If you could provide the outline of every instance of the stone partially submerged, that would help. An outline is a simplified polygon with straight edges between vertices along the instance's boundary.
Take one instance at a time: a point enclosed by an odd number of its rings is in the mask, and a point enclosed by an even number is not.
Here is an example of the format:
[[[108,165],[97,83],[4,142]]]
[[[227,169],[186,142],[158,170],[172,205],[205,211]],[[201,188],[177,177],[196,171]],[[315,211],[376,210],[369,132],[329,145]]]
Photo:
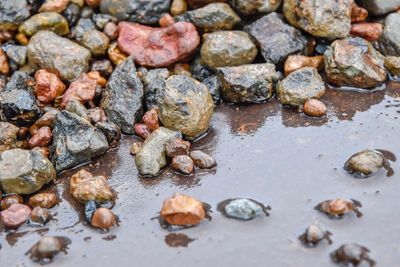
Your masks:
[[[108,82],[102,98],[101,105],[109,119],[120,127],[123,133],[132,134],[134,133],[134,123],[141,119],[142,112],[143,85],[137,75],[136,68],[134,62],[134,57],[131,56],[116,67]]]
[[[13,149],[0,153],[0,184],[3,192],[10,194],[30,194],[40,190],[43,186],[56,178],[56,173],[52,164],[41,152],[33,150]]]
[[[75,114],[74,114],[64,110],[57,114],[56,118],[53,125],[53,143],[50,149],[54,165],[57,172],[61,172],[62,171],[90,161],[91,159],[104,153],[108,150],[109,146],[106,138],[102,132],[91,125],[89,122]]]

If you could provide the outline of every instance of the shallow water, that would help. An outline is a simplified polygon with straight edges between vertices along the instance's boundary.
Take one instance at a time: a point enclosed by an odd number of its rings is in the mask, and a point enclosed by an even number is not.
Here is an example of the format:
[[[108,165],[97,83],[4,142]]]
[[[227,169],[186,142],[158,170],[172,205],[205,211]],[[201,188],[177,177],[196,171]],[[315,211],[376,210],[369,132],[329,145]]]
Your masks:
[[[178,175],[168,169],[157,179],[138,178],[133,157],[128,153],[132,137],[125,137],[119,147],[85,167],[94,173],[110,176],[110,184],[118,194],[114,211],[121,220],[120,226],[107,233],[102,233],[86,225],[83,221],[83,206],[71,199],[68,192],[67,178],[72,172],[68,172],[58,179],[56,187],[63,200],[58,207],[51,210],[57,220],[50,222],[43,231],[27,226],[20,227],[17,234],[0,233],[0,266],[38,266],[23,254],[44,234],[68,236],[72,241],[68,255],[58,255],[52,266],[225,266],[240,266],[309,267],[334,266],[328,254],[346,242],[356,242],[371,249],[370,257],[377,261],[377,266],[390,267],[400,265],[400,182],[398,161],[391,164],[396,174],[388,178],[384,169],[368,179],[355,179],[343,170],[343,164],[350,155],[367,148],[377,148],[392,151],[399,157],[400,145],[399,137],[400,129],[400,84],[392,84],[388,90],[369,93],[329,90],[323,98],[329,109],[327,118],[310,118],[282,106],[275,100],[264,104],[244,106],[222,105],[216,109],[209,134],[194,145],[214,156],[218,164],[215,170],[199,171],[191,177]],[[164,199],[171,196],[175,192],[181,192],[213,205],[212,221],[204,221],[200,226],[179,231],[195,240],[186,247],[169,247],[164,241],[169,232],[161,228],[157,221],[150,219],[157,216]],[[246,197],[254,199],[272,207],[269,217],[264,216],[245,222],[226,218],[216,210],[217,204],[225,198]],[[358,199],[364,205],[360,210],[364,216],[358,219],[353,213],[340,220],[332,220],[314,210],[315,205],[323,200],[337,198]],[[305,248],[298,239],[308,224],[318,221],[322,228],[333,233],[331,246],[324,242],[316,248]]]

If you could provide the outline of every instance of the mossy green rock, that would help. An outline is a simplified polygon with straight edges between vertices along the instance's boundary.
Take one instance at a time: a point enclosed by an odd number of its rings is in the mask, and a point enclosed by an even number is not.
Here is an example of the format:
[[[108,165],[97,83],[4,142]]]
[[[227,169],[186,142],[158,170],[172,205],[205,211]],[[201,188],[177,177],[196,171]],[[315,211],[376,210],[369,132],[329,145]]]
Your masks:
[[[19,28],[19,32],[23,33],[29,36],[32,36],[39,31],[44,30],[51,31],[63,36],[69,34],[69,28],[67,20],[61,15],[55,12],[45,12],[43,13],[39,13],[33,16],[21,24]]]

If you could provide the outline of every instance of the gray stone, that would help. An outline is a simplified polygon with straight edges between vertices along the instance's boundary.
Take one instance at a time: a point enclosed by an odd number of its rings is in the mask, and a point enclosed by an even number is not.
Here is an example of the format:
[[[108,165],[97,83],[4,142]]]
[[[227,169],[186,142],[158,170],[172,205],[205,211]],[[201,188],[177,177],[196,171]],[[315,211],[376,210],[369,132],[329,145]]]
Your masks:
[[[28,47],[27,53],[30,64],[36,67],[48,69],[55,69],[59,72],[62,79],[70,81],[75,79],[82,73],[87,71],[89,67],[89,61],[91,57],[90,51],[83,47],[75,43],[52,32],[46,31],[40,31],[31,38]]]
[[[89,122],[90,122],[90,117],[89,119],[88,111],[86,108],[79,100],[75,99],[72,99],[67,102],[67,103],[64,110],[75,114]]]
[[[299,107],[303,105],[306,100],[313,98],[320,98],[325,92],[325,85],[321,77],[318,73],[317,69],[311,67],[307,67],[295,71],[289,74],[286,78],[281,81],[279,81],[276,87],[277,95],[280,102],[284,105],[289,105],[295,107]]]
[[[53,125],[53,143],[50,149],[53,163],[57,172],[59,172],[79,165],[88,162],[93,158],[106,152],[109,148],[107,140],[103,133],[99,130],[92,126],[89,122],[75,114],[74,114],[64,110],[57,114],[56,118]]]
[[[222,85],[222,97],[229,102],[236,103],[246,102],[251,103],[258,103],[267,100],[272,97],[274,89],[274,84],[281,76],[275,69],[275,65],[268,63],[263,64],[253,64],[231,67],[217,68],[217,73]]]
[[[26,0],[4,0],[0,2],[0,30],[17,30],[18,25],[30,17],[30,11],[29,6]]]
[[[79,42],[81,42],[83,37],[85,33],[90,31],[92,30],[96,30],[96,27],[94,23],[91,19],[87,18],[80,18],[75,26],[72,31],[72,37],[76,39]]]
[[[225,209],[225,213],[230,217],[239,219],[244,220],[250,220],[262,214],[263,214],[263,208],[255,202],[251,200],[247,199],[234,199],[229,202],[224,208]]]
[[[160,128],[152,132],[148,138],[145,141],[142,146],[135,158],[136,165],[138,170],[141,175],[148,176],[156,176],[160,171],[166,164],[165,145],[167,141],[173,138],[183,138],[179,132],[173,131],[163,127]]]
[[[81,44],[90,50],[93,55],[96,56],[105,55],[107,51],[107,49],[109,45],[109,40],[107,36],[103,33],[99,31],[95,30],[90,30],[83,35],[82,39]]]
[[[141,119],[143,112],[142,108],[143,86],[137,74],[134,62],[134,58],[131,56],[117,66],[109,79],[101,102],[101,106],[110,120],[118,125],[123,133],[130,134],[134,134],[134,124]]]
[[[387,16],[385,22],[383,32],[378,42],[379,46],[379,50],[386,56],[400,56],[400,13],[394,13]]]
[[[400,9],[400,0],[361,0],[363,1],[358,1],[358,4],[363,7],[367,9],[370,15],[377,16],[386,14],[394,11]]]
[[[203,79],[202,83],[208,88],[211,95],[213,99],[214,103],[216,103],[220,102],[221,98],[221,84],[220,80],[217,75],[212,75],[208,77],[204,79]]]
[[[276,64],[281,63],[291,54],[298,53],[305,49],[307,42],[306,37],[298,30],[284,22],[282,16],[274,12],[259,19],[253,23],[245,27],[244,30],[254,37],[258,45],[261,49],[261,53],[265,60],[268,62]]]
[[[52,164],[41,152],[19,149],[12,149],[0,153],[0,182],[3,192],[10,194],[12,193],[19,194],[30,194],[40,190],[43,186],[56,178],[56,173]]]
[[[270,13],[277,10],[280,6],[282,2],[282,0],[232,0],[232,5],[243,14],[246,15],[251,15],[261,13]]]
[[[18,66],[22,66],[26,65],[27,61],[27,48],[26,46],[16,45],[11,45],[6,47],[5,51],[9,60],[11,60],[17,64]]]
[[[152,69],[148,70],[142,67],[140,71],[142,74],[141,80],[142,80],[144,87],[144,103],[146,110],[149,110],[157,105],[157,100],[156,95],[159,90],[163,90],[165,86],[165,82],[171,74],[167,68],[162,68]]]

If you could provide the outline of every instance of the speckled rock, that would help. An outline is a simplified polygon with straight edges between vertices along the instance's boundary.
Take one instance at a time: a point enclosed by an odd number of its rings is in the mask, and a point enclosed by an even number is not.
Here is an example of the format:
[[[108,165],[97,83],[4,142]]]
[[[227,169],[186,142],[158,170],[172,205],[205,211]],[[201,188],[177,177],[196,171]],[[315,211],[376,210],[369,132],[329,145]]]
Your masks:
[[[170,75],[169,69],[165,68],[152,69],[148,70],[144,68],[140,68],[141,75],[141,79],[143,83],[144,87],[144,104],[146,109],[149,110],[157,105],[157,100],[156,96],[158,91],[161,90],[165,87],[165,82]]]
[[[395,76],[400,77],[400,57],[394,57],[390,56],[385,58],[384,64],[386,68],[390,73],[391,75]]]
[[[324,58],[322,55],[310,57],[299,55],[290,55],[286,60],[284,64],[284,70],[285,76],[296,70],[306,67],[313,67],[319,69],[317,70],[322,70],[324,67]]]
[[[50,31],[54,32],[59,35],[67,35],[69,32],[69,28],[67,20],[61,15],[55,12],[45,12],[43,13],[39,13],[31,17],[27,20],[22,23],[19,28],[19,32],[23,33],[29,36],[32,36],[39,31],[44,30]]]
[[[251,63],[255,58],[258,52],[256,47],[246,32],[240,31],[216,31],[218,32],[209,33],[203,35],[203,44],[201,48],[201,59],[202,63],[210,67],[222,67],[242,65]]]
[[[229,102],[236,103],[246,102],[253,103],[261,102],[271,98],[274,90],[274,84],[280,77],[279,73],[275,71],[275,65],[268,63],[263,64],[256,64],[244,65],[233,67],[217,68],[218,76],[222,85],[222,97]]]
[[[220,80],[217,75],[212,75],[202,80],[202,83],[208,88],[211,95],[215,104],[219,103],[221,99],[221,84]]]
[[[81,18],[77,21],[77,23],[74,28],[73,28],[71,33],[71,37],[75,38],[78,42],[81,42],[83,37],[85,33],[90,31],[92,30],[96,30],[96,27],[93,21],[89,18],[83,18],[81,14]]]
[[[99,203],[105,203],[111,201],[114,197],[114,195],[111,188],[108,184],[106,178],[103,176],[94,176],[89,172],[88,172],[83,169],[71,176],[70,181],[70,192],[73,197],[82,203],[93,200]]]
[[[76,99],[70,99],[72,100],[68,101],[64,109],[65,110],[69,112],[73,113],[86,120],[90,122],[90,118],[88,114],[88,112],[86,108],[81,102]]]
[[[368,10],[369,13],[374,16],[384,15],[386,14],[394,11],[400,9],[400,0],[362,0],[364,1],[359,1],[359,4]]]
[[[18,65],[19,66],[24,66],[27,62],[27,48],[26,46],[14,45],[9,45],[11,46],[7,46],[6,51],[5,51],[10,62],[10,63],[14,63]]]
[[[193,172],[194,166],[193,160],[188,156],[186,155],[176,155],[178,156],[174,156],[172,160],[172,166],[175,170],[185,174],[190,174]]]
[[[53,166],[49,160],[43,156],[43,154],[37,151],[33,151],[20,149],[12,149],[2,152],[0,155],[0,182],[3,192],[11,194],[11,193],[20,194],[30,194],[40,190],[43,186],[56,178],[56,173]]]
[[[180,21],[186,21],[191,22],[197,27],[207,32],[222,30],[231,30],[237,24],[241,21],[240,17],[236,14],[228,4],[224,3],[211,3],[201,8],[189,11],[185,13],[180,16],[175,17],[175,20]]]
[[[254,37],[258,45],[261,49],[261,53],[265,60],[274,64],[281,63],[286,59],[288,55],[300,52],[305,49],[307,42],[306,37],[298,30],[284,22],[281,15],[274,12],[273,13],[266,15],[244,28],[244,30]]]
[[[89,161],[93,158],[102,154],[108,150],[109,146],[106,138],[102,132],[91,125],[89,122],[75,114],[66,111],[62,111],[58,113],[54,122],[53,133],[53,143],[50,149],[54,165],[57,172],[76,166]]]
[[[41,111],[38,105],[31,86],[34,82],[33,78],[23,72],[17,71],[12,76],[10,81],[5,85],[4,91],[0,92],[0,107],[6,119],[11,122],[14,122],[21,125],[28,125],[32,123],[41,116]]]
[[[4,1],[0,1],[0,30],[13,30],[17,29],[18,25],[30,17],[30,9],[28,4],[26,0],[8,0]]]
[[[383,32],[378,42],[379,46],[379,50],[386,56],[400,56],[400,26],[399,28],[400,22],[400,13],[394,13],[386,16]]]
[[[77,78],[82,73],[87,71],[89,67],[89,61],[91,57],[90,51],[83,47],[75,43],[52,32],[46,31],[41,31],[34,35],[30,40],[27,53],[29,61],[33,66],[50,69],[55,69],[59,72],[62,79],[71,81]]]
[[[19,128],[7,122],[4,122],[0,121],[0,152],[7,150],[14,147],[17,139],[17,135],[19,131]]]
[[[185,75],[173,75],[166,80],[165,86],[164,90],[158,91],[157,95],[158,105],[160,112],[159,116],[161,121],[165,127],[181,132],[187,138],[192,140],[200,136],[208,130],[211,116],[213,111],[214,105],[212,98],[206,86],[196,80]]]
[[[67,103],[73,99],[80,101],[81,103],[85,103],[93,99],[95,95],[96,88],[97,82],[88,75],[86,73],[82,73],[77,79],[70,83],[70,85],[64,94],[62,98],[61,107],[64,108],[67,104]]]
[[[134,127],[135,122],[140,120],[143,112],[142,111],[143,85],[137,75],[133,57],[130,57],[118,65],[108,81],[105,91],[104,90],[101,106],[110,120],[118,125],[123,133],[132,134],[134,133]]]
[[[329,48],[324,52],[325,69],[329,81],[338,86],[350,86],[362,88],[373,88],[380,85],[386,80],[387,76],[384,66],[384,57],[377,51],[373,47],[369,42],[361,38],[355,37],[357,38],[349,38],[333,42]]]
[[[186,12],[188,8],[186,0],[172,0],[170,11],[171,15],[174,16],[180,15]]]
[[[166,164],[165,148],[165,144],[169,139],[176,138],[183,138],[179,132],[173,131],[163,127],[160,128],[152,132],[150,136],[146,140],[137,154],[135,158],[136,165],[138,170],[141,175],[148,176],[156,176],[160,171]]]
[[[109,121],[104,121],[106,122],[100,122],[96,123],[95,127],[103,132],[106,137],[110,147],[113,148],[117,147],[120,139],[121,137],[121,131],[119,127],[119,126],[114,123]]]
[[[224,208],[224,210],[227,216],[238,219],[243,220],[250,220],[264,213],[263,208],[257,203],[256,202],[249,199],[232,199]]]
[[[50,103],[54,101],[57,97],[61,96],[64,92],[66,87],[65,86],[56,74],[46,71],[48,70],[41,69],[35,73],[35,79],[36,83],[34,88],[34,92],[38,100],[44,103]]]
[[[280,6],[282,2],[282,0],[233,0],[232,5],[243,14],[246,15],[251,15],[261,13],[269,13],[277,10]]]
[[[79,6],[75,4],[71,3],[72,4],[69,4],[65,10],[64,9],[63,15],[67,20],[68,21],[70,26],[75,26],[80,17],[80,12],[81,10]]]
[[[42,4],[39,10],[39,12],[55,12],[60,13],[64,11],[67,7],[70,1],[68,0],[46,0],[45,3]]]
[[[385,165],[385,158],[381,152],[374,150],[365,150],[351,156],[345,163],[345,169],[350,173],[354,173],[362,175],[367,176],[371,175],[375,173]]]
[[[59,201],[59,200],[56,194],[54,193],[39,193],[29,198],[29,206],[33,208],[35,207],[39,207],[49,209],[55,206]]]
[[[108,47],[109,45],[109,40],[107,36],[103,33],[99,31],[95,30],[91,30],[91,31],[86,32],[83,36],[81,41],[82,45],[89,49],[94,56],[105,55]]]
[[[302,106],[307,99],[316,98],[320,98],[325,92],[325,85],[321,77],[318,73],[317,69],[311,67],[307,67],[298,70],[291,73],[284,79],[277,84],[276,89],[278,98],[280,102],[284,105],[289,105],[294,107],[298,107]]]
[[[291,0],[284,0],[283,11],[286,18],[290,24],[307,32],[317,37],[321,37],[331,39],[343,38],[347,37],[350,31],[351,23],[351,12],[353,0],[344,0],[340,1],[334,0],[307,0],[303,1]]]
[[[143,0],[139,1],[135,0],[102,0],[100,5],[100,9],[102,13],[106,13],[111,15],[115,17],[120,21],[124,20],[128,20],[144,24],[153,24],[157,23],[160,18],[164,13],[168,13],[170,6],[170,0]]]

